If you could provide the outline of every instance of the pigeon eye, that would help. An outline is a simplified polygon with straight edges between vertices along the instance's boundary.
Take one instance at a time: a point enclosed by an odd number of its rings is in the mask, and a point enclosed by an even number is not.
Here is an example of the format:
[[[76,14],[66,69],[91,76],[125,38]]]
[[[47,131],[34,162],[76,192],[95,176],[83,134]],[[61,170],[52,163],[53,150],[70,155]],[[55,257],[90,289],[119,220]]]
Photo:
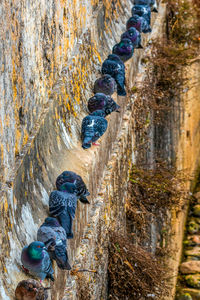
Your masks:
[[[37,248],[41,248],[41,246],[37,246]]]

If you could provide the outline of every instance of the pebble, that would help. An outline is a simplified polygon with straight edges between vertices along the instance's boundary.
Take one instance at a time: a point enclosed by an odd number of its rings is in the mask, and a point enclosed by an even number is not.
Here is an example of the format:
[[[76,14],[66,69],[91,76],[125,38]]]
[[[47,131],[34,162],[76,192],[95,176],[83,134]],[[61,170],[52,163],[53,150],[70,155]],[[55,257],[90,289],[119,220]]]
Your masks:
[[[191,287],[196,288],[200,288],[200,274],[191,274],[193,275],[189,275],[185,276],[186,284]]]
[[[196,246],[197,247],[193,247],[193,248],[189,250],[185,250],[185,255],[189,256],[193,256],[200,257],[200,247]]]
[[[180,267],[180,272],[183,274],[191,274],[200,273],[200,261],[193,261],[195,260],[191,261],[183,262]]]

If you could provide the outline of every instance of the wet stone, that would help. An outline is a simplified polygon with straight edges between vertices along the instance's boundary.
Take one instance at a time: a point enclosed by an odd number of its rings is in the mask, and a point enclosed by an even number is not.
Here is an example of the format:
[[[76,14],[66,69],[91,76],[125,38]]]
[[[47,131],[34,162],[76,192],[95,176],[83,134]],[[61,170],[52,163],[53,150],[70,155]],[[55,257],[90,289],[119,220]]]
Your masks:
[[[186,261],[200,261],[200,257],[192,256],[187,256]]]
[[[200,273],[200,261],[186,261],[188,262],[183,262],[180,267],[180,272],[183,274],[191,274]]]
[[[198,224],[193,220],[189,222],[187,230],[189,232],[187,233],[194,234],[198,232],[200,227],[199,224]]]
[[[192,300],[200,300],[200,290],[197,289],[185,288],[183,290],[182,288],[181,294],[187,293],[191,295],[190,296],[192,297]]]
[[[193,299],[189,293],[184,293],[180,295],[175,299],[178,300],[193,300]]]
[[[189,286],[195,288],[200,288],[200,274],[195,274],[193,275],[189,275],[185,276],[185,278],[187,286]]]
[[[194,216],[200,217],[200,204],[194,206],[193,211]]]

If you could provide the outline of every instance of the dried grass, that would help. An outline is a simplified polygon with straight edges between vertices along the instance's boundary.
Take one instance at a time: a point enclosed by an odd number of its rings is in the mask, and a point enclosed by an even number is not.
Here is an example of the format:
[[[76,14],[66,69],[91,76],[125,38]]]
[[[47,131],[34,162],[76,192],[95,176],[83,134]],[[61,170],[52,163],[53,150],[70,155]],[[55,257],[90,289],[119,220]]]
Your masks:
[[[162,268],[157,260],[149,253],[138,246],[133,245],[128,237],[125,237],[115,232],[110,233],[109,256],[109,263],[108,267],[109,277],[109,295],[108,299],[130,300],[155,299],[157,296],[160,300],[165,293],[166,295],[166,288],[164,284],[165,272]]]

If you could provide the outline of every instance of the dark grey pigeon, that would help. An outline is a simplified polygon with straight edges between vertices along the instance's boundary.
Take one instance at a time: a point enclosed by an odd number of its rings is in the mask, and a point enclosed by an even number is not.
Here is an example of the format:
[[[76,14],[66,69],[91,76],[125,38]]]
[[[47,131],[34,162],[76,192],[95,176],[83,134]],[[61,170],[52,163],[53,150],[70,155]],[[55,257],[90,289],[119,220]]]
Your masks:
[[[51,258],[52,259],[56,260],[56,262],[59,268],[68,270],[72,269],[68,261],[68,254],[66,249],[67,247],[67,241],[65,229],[61,226],[56,218],[49,217],[47,218],[46,218],[44,223],[42,224],[38,230],[37,235],[37,240],[43,242],[47,248],[49,254]]]
[[[119,112],[120,106],[108,95],[106,95],[102,93],[96,93],[95,95],[88,100],[88,109],[90,112],[91,113],[97,110],[102,110],[105,112],[106,116],[112,113],[113,112]]]
[[[151,6],[153,12],[158,12],[157,0],[134,0],[134,4],[137,5],[147,5]]]
[[[67,236],[67,240],[73,238],[73,234],[72,230],[73,220],[75,217],[76,208],[77,204],[77,196],[75,192],[75,189],[73,192],[69,192],[68,186],[65,182],[60,188],[60,192],[56,190],[51,192],[49,199],[49,211],[51,216],[56,217],[57,217],[61,225],[65,230]]]
[[[87,149],[91,147],[91,144],[96,145],[95,143],[105,132],[107,128],[108,123],[106,119],[105,118],[105,112],[101,110],[97,110],[92,113],[84,118],[82,122],[81,134],[82,138],[82,147],[85,149]]]
[[[124,64],[118,56],[114,54],[110,54],[107,59],[103,62],[102,67],[102,74],[108,74],[112,76],[115,80],[117,84],[117,91],[118,95],[123,96],[127,95],[124,87],[125,85],[125,66]]]
[[[148,23],[150,26],[151,24],[151,9],[149,5],[134,5],[132,9],[132,16],[137,15],[144,18]]]
[[[117,89],[117,85],[115,80],[114,79],[114,78],[107,74],[105,74],[100,78],[95,81],[94,86],[94,93],[103,93],[107,95],[112,95]]]
[[[112,50],[113,54],[115,54],[124,62],[125,62],[130,59],[133,55],[134,51],[134,48],[132,43],[130,39],[124,38],[117,44],[115,45],[114,46]]]
[[[147,21],[144,18],[137,15],[134,15],[130,18],[129,19],[126,24],[126,28],[127,30],[132,27],[136,28],[140,33],[143,32],[143,33],[147,33],[151,32],[151,28]]]
[[[132,43],[134,48],[143,48],[141,44],[141,35],[139,31],[135,28],[134,27],[130,27],[128,30],[121,35],[121,39],[122,39],[126,38],[131,40]]]
[[[85,204],[87,203],[88,204],[90,203],[87,198],[90,194],[83,180],[79,175],[74,172],[70,171],[64,171],[57,177],[56,182],[56,186],[59,191],[61,187],[65,182],[65,187],[66,187],[68,192],[73,192],[71,193],[75,192],[80,201]]]

